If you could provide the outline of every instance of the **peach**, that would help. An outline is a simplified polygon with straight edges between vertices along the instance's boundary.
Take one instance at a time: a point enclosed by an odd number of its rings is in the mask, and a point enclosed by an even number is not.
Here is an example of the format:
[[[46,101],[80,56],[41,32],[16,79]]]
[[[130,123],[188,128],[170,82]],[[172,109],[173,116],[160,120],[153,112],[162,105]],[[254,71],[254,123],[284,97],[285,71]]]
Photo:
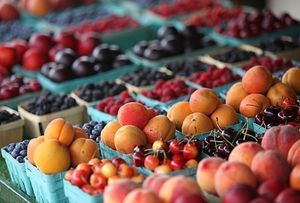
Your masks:
[[[156,194],[150,190],[145,188],[140,188],[132,191],[127,195],[123,201],[123,203],[163,203],[161,199],[159,198],[157,194]]]
[[[262,66],[254,66],[246,72],[242,79],[242,86],[245,91],[250,94],[256,93],[258,94],[262,94],[266,93],[271,86],[272,84],[272,75],[270,71],[266,68]]]
[[[203,190],[206,192],[214,194],[216,194],[215,185],[215,175],[219,167],[224,161],[225,160],[215,157],[210,157],[200,161],[198,165],[196,177],[198,184],[201,188]]]
[[[263,150],[263,149],[258,143],[254,142],[244,142],[246,143],[242,143],[236,146],[231,152],[228,159],[230,161],[235,161],[240,162],[248,166],[249,167],[251,167],[251,164],[254,157],[258,152]]]
[[[147,108],[143,105],[137,102],[131,102],[124,105],[119,109],[118,114],[118,119],[120,123],[122,126],[127,125],[133,125],[141,129],[142,129],[145,127],[149,120],[149,117]]]
[[[80,163],[88,163],[91,159],[99,157],[99,152],[97,143],[93,140],[92,139],[78,138],[73,142],[69,148],[72,161],[72,166],[75,167]]]
[[[173,203],[176,199],[177,198],[183,195],[192,194],[197,194],[202,195],[202,192],[200,188],[197,183],[193,180],[184,176],[180,175],[181,176],[176,176],[172,177],[164,183],[159,193],[160,198],[166,203]]]
[[[286,188],[286,189],[279,193],[279,194],[276,198],[274,202],[277,203],[299,203],[300,201],[300,192],[295,190],[291,188]]]
[[[88,137],[87,133],[82,129],[78,127],[73,127],[74,131],[74,140],[75,140],[79,138],[83,138],[87,139]]]
[[[300,140],[299,140],[295,142],[290,149],[288,153],[288,158],[287,158],[290,165],[294,166],[300,163]]]
[[[285,72],[282,78],[282,82],[290,87],[298,94],[300,94],[300,79],[299,81],[300,75],[300,69],[298,67],[294,67],[292,68],[291,68]]]
[[[214,129],[212,122],[209,117],[202,113],[197,112],[189,115],[185,118],[182,127],[182,133],[183,133],[187,136],[191,136],[207,132],[213,129]]]
[[[52,174],[61,172],[65,171],[69,168],[71,164],[71,160],[69,151],[67,147],[58,141],[54,139],[49,139],[51,140],[46,140],[37,147],[34,154],[34,162],[39,170],[44,173],[48,174]]]
[[[39,145],[45,141],[44,136],[42,136],[35,138],[30,140],[30,141],[27,147],[27,156],[28,160],[31,164],[35,165],[34,158],[34,154],[36,149]]]
[[[114,139],[115,135],[119,128],[121,128],[121,127],[120,123],[116,120],[108,122],[101,132],[101,141],[106,145],[113,149],[117,149],[115,148]]]
[[[243,89],[242,84],[241,82],[237,82],[232,86],[231,87],[228,91],[226,97],[226,104],[231,106],[236,110],[234,111],[239,112],[239,109],[241,101],[249,94]]]
[[[153,143],[157,140],[160,140],[167,141],[173,138],[174,138],[176,129],[176,127],[174,123],[167,118],[169,117],[162,115],[158,115],[149,120],[149,121],[143,130],[147,138],[148,143],[152,144]]]
[[[139,186],[138,184],[134,182],[127,179],[119,179],[112,184],[106,187],[103,194],[103,202],[106,203],[123,203],[124,200],[129,193],[134,190],[138,188]]]
[[[51,139],[55,139],[59,141],[61,143],[67,146],[69,146],[72,142],[74,138],[74,130],[72,125],[68,122],[61,118],[57,118],[57,119],[52,120],[47,126],[44,133],[45,139],[46,140]]]
[[[261,151],[256,154],[252,161],[251,168],[254,173],[258,178],[261,182],[265,181],[269,179],[273,179],[277,178],[282,181],[285,182],[289,179],[288,178],[290,172],[290,168],[288,163],[286,159],[279,151],[275,150],[264,150],[266,151]]]
[[[168,111],[167,115],[170,120],[174,123],[175,123],[177,129],[180,130],[181,130],[182,125],[185,118],[189,115],[193,113],[190,108],[189,102],[185,101],[183,101],[181,102],[175,103]]]
[[[278,179],[268,179],[261,184],[258,189],[258,193],[262,196],[264,196],[271,200],[274,200],[279,193],[286,188],[287,188],[287,185]]]
[[[256,189],[248,185],[242,184],[235,184],[226,191],[222,198],[222,203],[249,203],[258,196],[257,195]]]
[[[292,171],[289,178],[289,182],[291,187],[296,190],[300,191],[300,164],[297,164],[292,170]]]
[[[204,88],[194,91],[192,94],[189,101],[191,111],[194,112],[205,113],[203,114],[209,115],[214,111],[220,103],[220,100],[217,95],[212,89],[207,88]]]
[[[283,126],[279,126],[273,127],[267,130],[264,135],[261,144],[264,149],[276,149],[280,151],[286,158],[290,149],[295,142],[300,139],[300,133],[298,129],[294,127],[287,125]]]
[[[143,183],[143,187],[146,188],[150,189],[157,194],[159,194],[159,192],[161,189],[161,188],[166,181],[170,178],[168,175],[157,174],[153,174],[155,175],[152,175],[146,178],[144,182]]]
[[[234,108],[229,105],[226,104],[222,104],[217,107],[217,108],[211,115],[210,117],[215,127],[225,128],[238,122],[238,116]]]
[[[240,105],[240,113],[246,117],[251,118],[249,117],[254,117],[254,116],[262,111],[266,108],[270,106],[270,102],[268,98],[261,94],[250,94],[243,99]]]
[[[268,91],[267,94],[267,99],[268,97],[270,101],[272,106],[281,106],[282,108],[282,103],[284,99],[288,98],[296,100],[296,95],[293,89],[286,85],[282,83],[277,83],[271,87]]]
[[[52,9],[51,6],[50,0],[28,0],[26,4],[26,8],[28,11],[28,12],[34,16],[38,16],[40,17],[45,15]]]
[[[118,129],[114,137],[114,141],[117,152],[118,151],[126,154],[133,153],[135,147],[138,146],[143,145],[144,147],[147,143],[147,139],[144,133],[138,128],[132,125],[125,125]]]
[[[248,185],[255,188],[256,187],[258,182],[257,181],[256,177],[249,167],[246,165],[242,163],[238,162],[223,162],[219,167],[215,175],[215,183],[214,181],[216,191],[218,195],[222,197],[228,189],[234,185],[239,184],[243,184]]]

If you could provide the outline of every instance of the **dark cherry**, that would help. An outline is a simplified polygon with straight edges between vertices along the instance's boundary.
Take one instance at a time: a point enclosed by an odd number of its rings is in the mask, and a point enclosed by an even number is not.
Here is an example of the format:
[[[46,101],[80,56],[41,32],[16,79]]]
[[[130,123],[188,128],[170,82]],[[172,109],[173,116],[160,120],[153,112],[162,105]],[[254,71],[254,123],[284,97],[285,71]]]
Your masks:
[[[143,153],[141,152],[134,152],[132,156],[132,161],[133,165],[139,167],[143,167],[144,165],[145,157]]]
[[[48,76],[50,80],[54,81],[55,82],[59,82],[57,83],[63,82],[69,80],[71,80],[73,77],[72,71],[68,68],[62,64],[56,64],[56,67],[50,69]]]
[[[50,62],[52,63],[47,63],[42,66],[41,71],[42,74],[48,77],[50,70],[56,66],[56,63],[54,62]]]
[[[222,136],[226,138],[226,139],[230,141],[234,140],[234,139],[236,136],[236,131],[234,129],[230,128],[226,129],[224,129],[221,134],[222,134]]]
[[[93,50],[93,51],[92,55],[98,60],[104,63],[111,64],[114,58],[113,57],[111,54],[110,47],[110,45],[106,44],[102,44],[98,46]]]
[[[145,146],[137,146],[134,148],[134,152],[139,152],[144,153],[145,148],[146,150]]]
[[[264,121],[264,114],[262,113],[260,113],[256,115],[255,118],[255,123],[259,124],[260,126]]]
[[[95,69],[94,71],[94,66],[93,62],[88,58],[90,57],[83,56],[74,61],[74,62],[72,66],[72,69],[75,75],[81,77],[92,75],[96,73]]]
[[[183,42],[179,37],[172,35],[168,35],[161,40],[160,45],[162,48],[168,52],[173,55],[179,54],[184,52],[184,44],[181,42]]]
[[[67,67],[71,67],[73,63],[76,59],[77,58],[77,54],[71,49],[64,49],[60,51],[55,55],[55,61],[56,63],[60,63],[66,65]]]
[[[149,45],[147,41],[142,41],[138,43],[133,47],[133,50],[134,54],[135,54],[142,57],[144,56],[144,52]]]
[[[164,57],[165,56],[165,52],[162,50],[158,48],[152,48],[150,47],[146,49],[144,53],[144,57],[151,60],[158,60]]]
[[[179,35],[179,33],[177,29],[173,26],[169,25],[165,26],[160,27],[157,33],[158,38],[161,38],[159,39],[163,38],[168,35]]]

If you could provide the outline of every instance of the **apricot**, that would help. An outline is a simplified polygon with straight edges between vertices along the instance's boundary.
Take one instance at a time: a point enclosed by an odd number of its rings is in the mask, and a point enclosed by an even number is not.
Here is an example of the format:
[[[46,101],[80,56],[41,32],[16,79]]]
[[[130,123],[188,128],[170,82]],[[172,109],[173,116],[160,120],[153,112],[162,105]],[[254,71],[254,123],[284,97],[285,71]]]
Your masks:
[[[134,190],[138,188],[139,186],[138,184],[128,179],[120,179],[118,180],[117,180],[112,184],[106,187],[103,194],[103,202],[106,203],[123,203],[124,200],[129,193]]]
[[[217,107],[217,108],[211,115],[210,117],[212,121],[215,128],[219,127],[221,128],[225,128],[231,125],[233,125],[237,123],[238,121],[238,116],[234,108],[229,105],[225,104],[222,104]]]
[[[215,157],[210,157],[201,160],[198,165],[196,177],[198,185],[200,186],[202,190],[209,193],[216,194],[215,185],[215,175],[219,167],[225,160]]]
[[[118,130],[118,129],[122,127],[118,121],[116,120],[112,121],[111,121],[105,125],[105,126],[101,132],[101,141],[106,145],[113,149],[117,149],[115,148],[114,139],[115,135]]]
[[[32,16],[36,16],[40,17],[46,15],[50,10],[51,12],[52,7],[50,1],[51,0],[28,0],[26,4],[26,8],[30,14],[34,15]]]
[[[241,101],[249,94],[243,89],[242,84],[241,82],[237,82],[232,86],[231,87],[228,91],[226,97],[226,104],[231,106],[236,110],[234,111],[239,112],[239,109]]]
[[[214,129],[212,122],[209,117],[202,113],[200,113],[196,112],[189,115],[185,118],[182,127],[182,133],[183,133],[187,136],[191,136],[207,132],[213,129]]]
[[[35,165],[34,158],[34,154],[36,149],[39,145],[45,141],[44,136],[39,136],[39,137],[31,139],[27,147],[27,157],[29,162],[33,165]]]
[[[265,151],[261,151],[256,154],[252,161],[251,168],[254,173],[258,178],[261,182],[265,181],[269,179],[274,179],[278,178],[280,180],[284,182],[287,182],[289,176],[290,170],[289,164],[288,163],[286,159],[279,151],[275,150],[263,150]]]
[[[72,162],[72,166],[75,167],[80,163],[88,163],[91,159],[99,157],[99,152],[97,143],[93,140],[92,139],[78,138],[73,142],[69,148]]]
[[[262,111],[266,108],[270,106],[270,102],[268,98],[261,94],[250,94],[243,99],[240,105],[240,113],[246,117],[251,118],[249,117],[254,117],[254,116]]]
[[[173,138],[174,138],[176,129],[175,124],[171,121],[169,120],[167,116],[162,115],[158,115],[149,120],[149,121],[143,130],[147,138],[148,143],[152,144],[153,143],[157,140],[160,140],[167,141]]]
[[[181,176],[176,176],[172,177],[164,183],[159,193],[160,198],[166,203],[170,203],[174,202],[177,198],[183,195],[193,194],[197,194],[202,195],[202,192],[200,188],[196,182],[190,178],[180,175]]]
[[[300,164],[300,140],[299,140],[295,142],[290,149],[288,153],[288,159],[287,157],[289,164],[292,166],[296,166],[294,165]]]
[[[290,149],[295,142],[300,139],[300,133],[298,129],[294,127],[287,125],[283,126],[279,126],[273,127],[267,130],[264,135],[261,144],[264,149],[274,149],[279,150],[286,158],[288,155],[288,153]]]
[[[297,164],[292,170],[292,171],[289,178],[289,182],[291,187],[296,190],[300,191],[300,164]]]
[[[71,164],[71,160],[69,151],[67,147],[58,141],[54,139],[48,139],[50,140],[46,140],[40,144],[39,145],[36,149],[34,155],[34,162],[39,170],[44,173],[47,174],[52,174],[61,172],[65,171],[69,168]]]
[[[300,79],[299,81],[300,75],[300,69],[298,67],[294,67],[289,69],[284,73],[284,74],[282,78],[282,82],[290,87],[298,94],[300,94]]]
[[[223,162],[219,167],[215,175],[215,183],[214,181],[216,191],[218,195],[222,197],[227,190],[234,185],[239,184],[243,184],[251,186],[255,188],[257,185],[257,180],[255,176],[251,170],[248,166],[242,163],[238,162]]]
[[[144,133],[138,128],[132,125],[125,125],[118,129],[115,135],[114,140],[115,146],[117,150],[118,151],[126,154],[133,153],[135,147],[140,145],[145,146],[147,143],[147,139]]]
[[[282,108],[282,103],[284,99],[288,98],[296,100],[296,96],[295,92],[291,88],[284,84],[280,82],[281,83],[277,83],[270,88],[267,93],[267,97],[270,101],[272,106],[281,106]]]
[[[176,128],[179,130],[181,130],[184,119],[189,115],[193,113],[190,108],[190,106],[189,102],[185,101],[180,102],[176,103],[168,110],[167,116],[172,122],[176,124]]]
[[[123,202],[124,203],[159,203],[163,203],[161,199],[159,198],[157,194],[156,194],[150,190],[145,188],[140,188],[132,191],[126,196]]]
[[[254,66],[246,72],[242,79],[242,86],[245,91],[250,94],[256,93],[257,94],[263,94],[267,92],[271,86],[272,84],[272,75],[270,71],[266,68],[262,66]]]
[[[45,140],[51,139],[55,139],[59,141],[61,143],[67,146],[69,146],[72,142],[74,138],[74,129],[72,125],[68,122],[61,118],[57,118],[57,119],[52,120],[47,126],[44,133]]]
[[[155,174],[153,175],[152,175],[146,178],[144,182],[143,183],[143,187],[149,189],[150,189],[157,194],[159,194],[159,192],[164,183],[170,178],[170,176],[161,174]]]
[[[87,139],[88,138],[88,134],[81,128],[77,127],[73,127],[74,131],[74,139],[72,140],[75,140],[79,138],[83,138]]]
[[[191,111],[193,112],[197,112],[209,115],[215,110],[220,103],[220,100],[217,95],[212,89],[207,88],[203,88],[195,91],[192,94],[189,101]]]
[[[133,125],[141,129],[142,129],[145,127],[149,120],[149,116],[147,108],[143,105],[137,102],[131,102],[124,105],[119,109],[118,114],[118,119],[120,123],[122,126],[127,125]]]
[[[258,152],[263,150],[263,149],[258,143],[254,142],[244,142],[246,143],[242,143],[236,146],[231,152],[228,159],[230,161],[235,161],[240,162],[248,166],[249,167],[251,167],[251,164],[254,157]]]

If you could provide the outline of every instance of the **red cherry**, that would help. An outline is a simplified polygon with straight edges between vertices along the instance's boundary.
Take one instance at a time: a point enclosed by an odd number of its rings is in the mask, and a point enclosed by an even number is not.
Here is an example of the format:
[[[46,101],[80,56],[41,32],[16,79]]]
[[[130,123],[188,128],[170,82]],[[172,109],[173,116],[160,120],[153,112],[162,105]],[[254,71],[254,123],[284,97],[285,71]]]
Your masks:
[[[186,161],[185,160],[183,156],[179,155],[174,155],[172,158],[171,165],[171,169],[174,170],[179,170],[183,168],[185,164]]]
[[[90,173],[85,170],[75,170],[73,173],[71,180],[71,183],[74,185],[76,185],[80,187],[88,183],[89,181],[89,177]]]
[[[282,107],[285,109],[291,107],[291,106],[295,106],[296,104],[296,100],[292,98],[285,98],[282,103]]]
[[[198,151],[197,147],[193,144],[187,143],[189,144],[184,145],[183,152],[183,157],[188,160],[192,159],[196,159],[198,156]]]
[[[178,140],[175,140],[171,141],[171,142],[169,146],[169,150],[170,148],[171,153],[175,155],[176,154],[182,154],[183,146],[184,148],[183,144],[179,143],[179,142]]]
[[[159,160],[156,156],[152,155],[148,155],[145,159],[144,164],[146,168],[150,170],[154,170],[159,164]]]

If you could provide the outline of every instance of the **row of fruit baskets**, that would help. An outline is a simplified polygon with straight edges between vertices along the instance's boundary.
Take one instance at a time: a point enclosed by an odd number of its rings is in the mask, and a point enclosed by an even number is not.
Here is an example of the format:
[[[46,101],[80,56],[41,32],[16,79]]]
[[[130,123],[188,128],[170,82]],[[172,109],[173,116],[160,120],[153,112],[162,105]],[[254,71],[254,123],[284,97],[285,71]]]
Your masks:
[[[300,202],[300,159],[298,153],[300,142],[300,71],[299,67],[300,53],[300,44],[297,38],[300,32],[300,23],[285,13],[278,17],[268,10],[258,10],[248,7],[237,7],[227,1],[211,0],[152,1],[149,5],[144,0],[126,1],[82,1],[89,5],[72,7],[62,11],[52,11],[41,5],[47,0],[28,0],[14,21],[5,22],[5,13],[0,2],[0,124],[0,143],[2,158],[0,162],[0,187],[9,180],[14,187],[13,192],[23,195],[23,201],[52,203],[79,202],[132,203],[136,202],[153,203],[222,202],[226,203],[261,202]],[[0,201],[9,201],[11,197],[1,189]],[[44,8],[43,12],[33,6]],[[30,31],[23,31],[24,27],[28,27]]]

